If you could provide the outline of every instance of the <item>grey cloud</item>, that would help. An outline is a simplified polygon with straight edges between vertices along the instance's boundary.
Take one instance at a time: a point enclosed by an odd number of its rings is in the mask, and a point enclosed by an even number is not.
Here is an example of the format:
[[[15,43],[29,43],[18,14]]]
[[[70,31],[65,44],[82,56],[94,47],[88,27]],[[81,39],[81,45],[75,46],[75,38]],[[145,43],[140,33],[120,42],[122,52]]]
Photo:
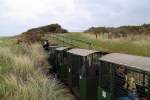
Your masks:
[[[130,25],[148,23],[150,22],[150,1],[148,0],[72,0],[75,2],[71,2],[71,8],[68,3],[68,7],[62,9],[63,6],[64,8],[64,5],[57,5],[57,7],[51,8],[47,5],[51,5],[52,4],[42,5],[41,4],[42,11],[41,9],[39,14],[34,7],[33,14],[32,13],[33,12],[28,13],[26,10],[27,15],[25,16],[17,16],[18,12],[17,14],[13,13],[15,15],[12,15],[12,12],[7,3],[10,0],[1,0],[0,3],[0,13],[1,11],[0,18],[0,35],[5,35],[1,33],[7,33],[11,34],[16,33],[20,33],[30,28],[44,25],[54,23],[59,23],[64,27],[68,29],[73,31],[76,30],[83,30],[91,26],[111,26]],[[53,9],[56,12],[52,12]],[[32,14],[33,15],[29,15],[30,14]]]

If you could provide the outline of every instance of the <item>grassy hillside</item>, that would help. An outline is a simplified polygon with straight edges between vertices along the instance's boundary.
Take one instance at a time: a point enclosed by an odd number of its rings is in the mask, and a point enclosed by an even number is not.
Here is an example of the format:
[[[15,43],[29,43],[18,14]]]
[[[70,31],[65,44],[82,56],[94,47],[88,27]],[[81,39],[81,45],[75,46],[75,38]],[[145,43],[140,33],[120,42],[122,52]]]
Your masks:
[[[0,38],[0,100],[72,100],[73,98],[72,96],[67,89],[51,76],[47,77],[44,73],[43,75],[44,69],[47,69],[48,65],[47,59],[47,55],[43,50],[41,46],[42,45],[37,44],[27,45],[19,45],[15,44],[16,41],[12,38]]]
[[[57,41],[62,44],[67,45],[73,44],[75,46],[83,48],[87,48],[91,47],[91,49],[106,51],[111,52],[115,52],[131,54],[145,56],[150,56],[150,36],[148,35],[127,35],[127,37],[114,38],[110,39],[109,39],[107,35],[99,35],[97,39],[95,36],[95,35],[83,33],[65,33],[67,34],[56,35],[52,35],[46,36],[49,40],[53,40]],[[87,44],[85,42],[88,42],[92,45],[90,46]],[[80,41],[76,41],[76,39],[78,40]],[[64,43],[62,42],[63,40],[64,42]],[[84,42],[81,41],[86,41]]]
[[[52,25],[48,25],[35,28],[30,29],[25,32],[24,32],[20,35],[18,36],[18,40],[22,42],[29,43],[34,43],[38,41],[41,41],[43,36],[46,34],[58,34],[67,33],[68,31],[60,26],[59,24],[50,24]]]
[[[124,36],[125,37],[130,34],[136,35],[145,34],[149,34],[150,36],[150,24],[142,24],[144,25],[134,26],[127,26],[113,27],[92,27],[86,30],[85,32],[89,33],[100,34],[105,34],[112,33],[110,34],[114,37],[120,37]]]

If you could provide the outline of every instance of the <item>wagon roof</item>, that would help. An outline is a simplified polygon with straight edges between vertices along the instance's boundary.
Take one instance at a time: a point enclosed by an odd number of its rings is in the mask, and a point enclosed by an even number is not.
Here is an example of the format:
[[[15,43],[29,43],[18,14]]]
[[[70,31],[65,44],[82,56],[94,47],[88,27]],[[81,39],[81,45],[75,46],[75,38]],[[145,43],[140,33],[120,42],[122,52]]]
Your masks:
[[[69,47],[59,47],[57,48],[56,49],[56,50],[61,51],[71,48]]]
[[[98,52],[99,51],[90,50],[77,48],[73,48],[75,49],[68,50],[67,52],[77,55],[82,56],[87,56],[94,53]]]
[[[109,62],[113,63],[127,66],[139,69],[141,70],[150,71],[150,57],[137,56],[133,55],[124,54],[116,53],[112,53],[107,55],[106,55],[100,58],[100,60]]]

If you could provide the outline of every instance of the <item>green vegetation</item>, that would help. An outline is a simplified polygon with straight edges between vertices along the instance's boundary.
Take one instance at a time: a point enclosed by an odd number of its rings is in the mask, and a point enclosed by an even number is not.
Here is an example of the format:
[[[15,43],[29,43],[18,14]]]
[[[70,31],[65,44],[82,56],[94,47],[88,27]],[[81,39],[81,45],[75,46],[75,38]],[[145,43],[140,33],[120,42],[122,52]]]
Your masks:
[[[6,47],[11,46],[16,42],[15,39],[16,38],[5,37],[0,37],[0,47],[5,47],[8,46]]]
[[[48,65],[47,59],[47,55],[43,50],[41,46],[42,45],[37,44],[27,45],[19,45],[15,44],[16,41],[12,38],[0,38],[0,100],[72,100],[73,98],[69,91],[55,79],[51,76],[47,77],[44,73],[43,75],[45,69],[47,69]]]
[[[110,37],[116,37],[114,38],[122,37],[126,37],[128,35],[142,35],[140,34],[150,35],[150,24],[142,24],[144,25],[134,26],[127,26],[113,27],[92,27],[86,30],[85,29],[85,33],[98,34],[108,34],[112,36]]]
[[[53,24],[37,28],[31,29],[19,36],[15,37],[0,37],[0,100],[72,100],[73,97],[66,88],[55,79],[51,76],[47,77],[44,70],[48,68],[47,55],[39,44],[36,44],[36,42],[44,39],[48,39],[52,42],[56,42],[60,44],[68,46],[69,45],[82,48],[94,49],[96,50],[110,52],[114,52],[132,54],[144,56],[150,56],[150,33],[149,35],[150,29],[150,24],[145,24],[141,26],[124,26],[116,28],[97,27],[93,27],[86,31],[88,33],[70,33],[60,34],[68,31],[64,29],[58,24]],[[93,34],[87,34],[89,33],[95,33]],[[29,43],[28,44],[23,43]]]
[[[73,40],[76,39],[84,41],[91,43],[91,48],[97,50],[103,51],[114,52],[124,53],[137,55],[146,56],[150,56],[150,45],[149,40],[150,42],[150,36],[148,35],[127,35],[127,37],[122,37],[109,39],[107,35],[106,34],[102,35],[99,35],[97,39],[96,39],[95,35],[84,33],[68,33],[64,34],[56,35],[51,35],[49,36],[49,40],[54,40],[60,42],[58,43],[63,43],[64,40],[64,45],[73,44],[75,46],[83,48],[89,48],[89,45],[80,41]],[[47,35],[46,37],[48,37]],[[62,41],[60,41],[61,39]]]

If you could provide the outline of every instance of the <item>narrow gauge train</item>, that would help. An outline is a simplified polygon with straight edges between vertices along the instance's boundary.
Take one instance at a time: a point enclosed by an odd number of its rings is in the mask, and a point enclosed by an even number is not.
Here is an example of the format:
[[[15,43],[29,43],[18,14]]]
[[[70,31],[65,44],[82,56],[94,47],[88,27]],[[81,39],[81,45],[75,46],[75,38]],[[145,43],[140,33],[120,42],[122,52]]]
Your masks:
[[[55,69],[59,79],[70,87],[73,91],[80,99],[81,100],[150,100],[150,57],[135,56],[126,54],[114,53],[109,53],[98,51],[83,49],[78,48],[62,47],[58,47],[54,49],[53,50],[50,57],[53,61],[52,65]]]

